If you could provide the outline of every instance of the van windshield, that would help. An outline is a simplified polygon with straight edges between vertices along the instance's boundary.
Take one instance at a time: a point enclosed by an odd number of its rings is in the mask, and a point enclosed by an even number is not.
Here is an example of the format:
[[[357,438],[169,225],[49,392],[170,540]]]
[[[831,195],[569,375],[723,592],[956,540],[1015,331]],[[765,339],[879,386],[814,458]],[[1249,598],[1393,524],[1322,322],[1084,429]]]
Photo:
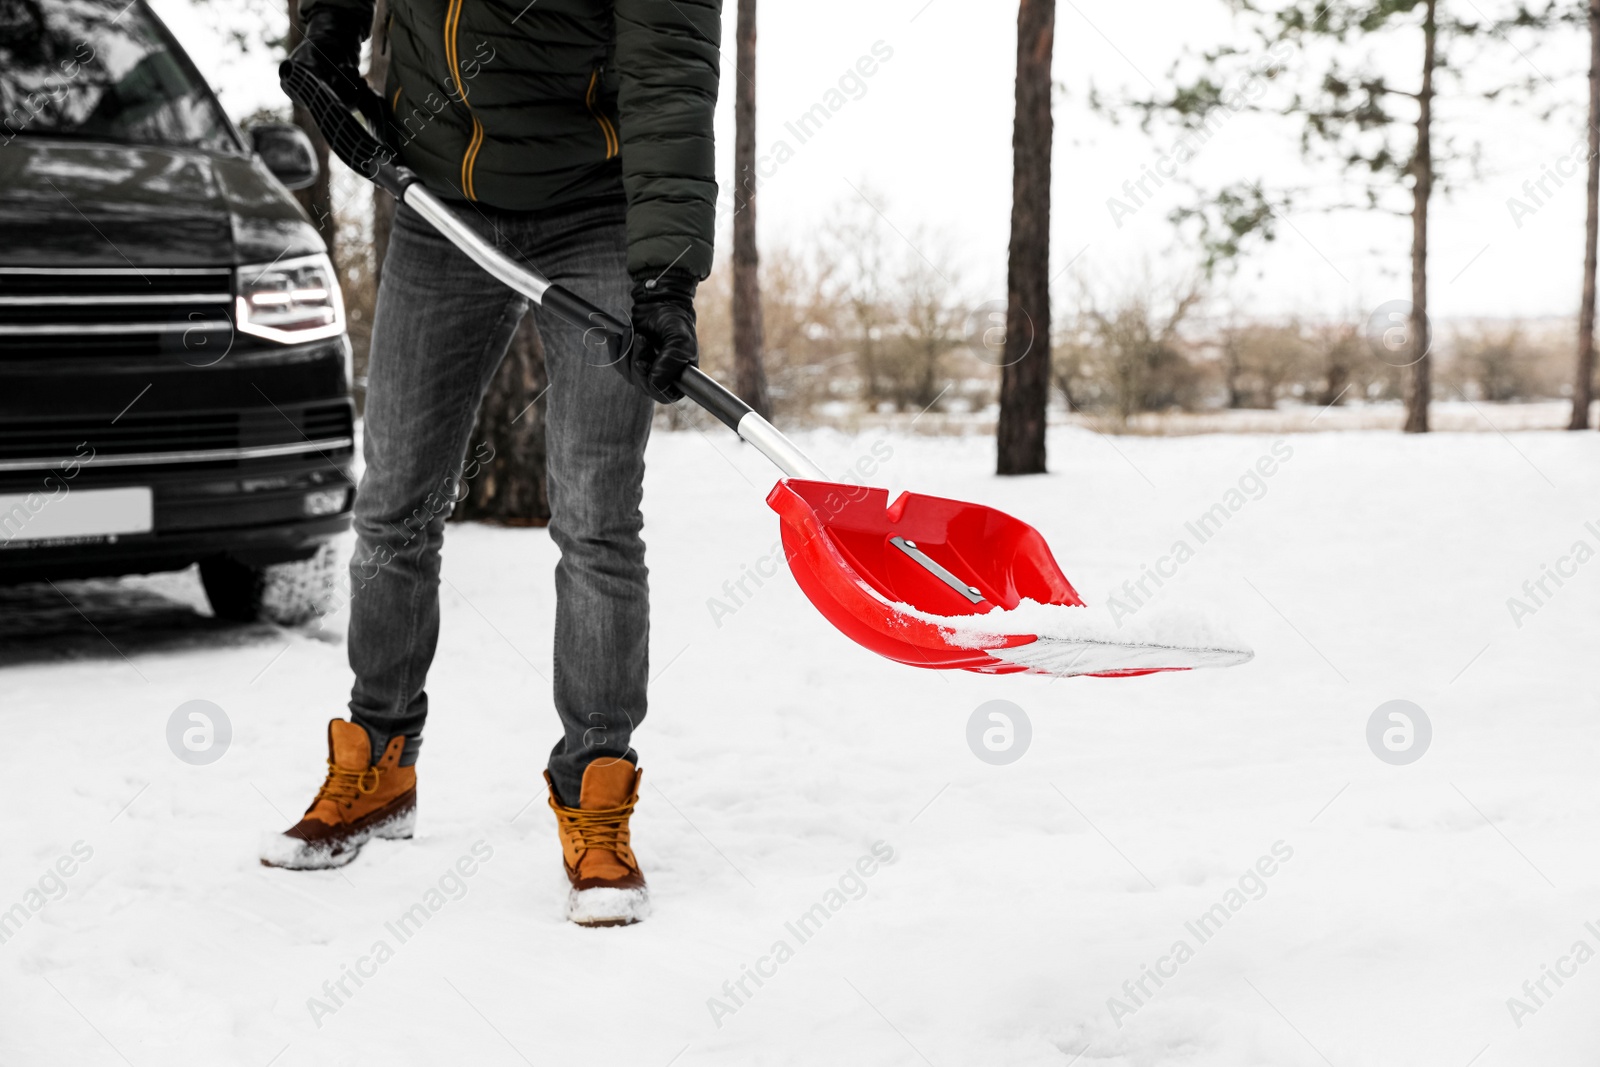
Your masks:
[[[0,0],[0,145],[17,136],[69,137],[155,145],[204,147],[219,151],[237,148],[224,115],[186,57],[141,3],[124,0]]]

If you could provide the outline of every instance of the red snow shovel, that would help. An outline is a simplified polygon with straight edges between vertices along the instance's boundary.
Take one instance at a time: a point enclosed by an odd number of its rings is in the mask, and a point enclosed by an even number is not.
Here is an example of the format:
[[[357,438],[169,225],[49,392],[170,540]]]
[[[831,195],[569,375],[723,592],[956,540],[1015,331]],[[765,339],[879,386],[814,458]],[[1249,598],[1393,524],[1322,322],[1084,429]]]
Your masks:
[[[784,551],[796,580],[813,604],[846,636],[881,655],[910,665],[1004,673],[1026,669],[997,659],[985,649],[951,645],[945,629],[906,609],[941,617],[989,613],[994,607],[1015,608],[1023,597],[1040,603],[1079,606],[1083,603],[1057,565],[1043,537],[1029,525],[996,509],[907,491],[890,504],[887,490],[797,477],[780,479],[766,499],[781,518]],[[1034,642],[1036,634],[997,636],[987,647],[1011,647]]]
[[[695,366],[677,382],[683,393],[761,452],[784,474],[766,498],[780,516],[786,557],[803,592],[835,627],[861,645],[891,659],[915,666],[994,673],[1020,672],[1125,676],[1240,661],[1235,651],[1077,637],[1067,639],[1017,631],[997,617],[990,633],[965,627],[950,618],[1013,610],[1024,601],[1081,608],[1084,604],[1062,573],[1041,534],[1020,520],[989,507],[907,492],[890,504],[886,490],[832,481],[801,449],[749,406]],[[348,165],[413,209],[488,273],[542,309],[586,330],[602,364],[623,359],[632,340],[629,326],[493,248],[407,170],[394,163],[396,154],[359,122],[333,89],[300,67],[285,63],[280,71],[285,92],[312,115],[335,153]],[[370,118],[382,117],[382,103],[362,84],[362,112]],[[1059,650],[1047,656],[1008,655],[1006,650],[1051,645]]]

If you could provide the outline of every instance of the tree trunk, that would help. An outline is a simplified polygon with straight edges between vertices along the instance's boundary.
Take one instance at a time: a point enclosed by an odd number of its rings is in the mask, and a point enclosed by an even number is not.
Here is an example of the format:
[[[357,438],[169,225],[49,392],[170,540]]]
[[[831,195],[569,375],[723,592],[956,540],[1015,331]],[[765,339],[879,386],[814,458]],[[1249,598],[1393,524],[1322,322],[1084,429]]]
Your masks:
[[[1336,354],[1328,356],[1324,369],[1324,384],[1322,392],[1315,403],[1323,407],[1331,407],[1338,403],[1349,386],[1350,368],[1341,355]]]
[[[1588,140],[1588,166],[1586,210],[1586,242],[1578,343],[1578,355],[1569,430],[1583,430],[1589,428],[1589,411],[1592,402],[1595,357],[1594,342],[1596,303],[1597,234],[1600,234],[1600,0],[1589,0],[1589,19],[1591,38],[1591,57],[1589,73]]]
[[[1244,405],[1241,387],[1242,369],[1237,347],[1239,342],[1236,337],[1229,337],[1224,343],[1222,362],[1222,368],[1227,399],[1226,406],[1231,410],[1240,408]]]
[[[1054,0],[1020,0],[1013,147],[1013,195],[1008,272],[1008,304],[997,438],[997,473],[1002,475],[1040,473],[1046,470],[1046,416],[1050,378],[1049,241],[1052,126],[1051,106]]]
[[[367,82],[380,97],[384,95],[390,58],[388,43],[388,0],[376,0],[371,37],[371,58],[367,75]],[[381,281],[383,262],[386,255],[396,204],[391,194],[374,186],[372,193],[373,217],[373,264],[374,290]]]
[[[337,268],[336,223],[331,191],[331,177],[329,169],[329,147],[307,110],[295,104],[292,111],[293,122],[303,130],[311,140],[319,163],[318,176],[313,184],[293,194],[307,213],[327,246],[329,256],[334,260]],[[299,0],[288,0],[289,27],[288,48],[291,53],[303,40],[303,30],[299,14]]]
[[[463,485],[457,490],[458,502],[451,517],[455,521],[481,521],[510,526],[545,526],[550,516],[546,482],[545,401],[548,379],[541,340],[535,323],[535,312],[529,311],[519,325],[504,359],[485,397],[463,461]]]
[[[1412,297],[1408,339],[1411,359],[1405,378],[1406,421],[1403,429],[1410,434],[1428,432],[1429,403],[1431,398],[1431,357],[1427,349],[1431,334],[1427,311],[1427,231],[1429,203],[1433,181],[1433,164],[1431,152],[1431,105],[1434,93],[1433,80],[1436,57],[1436,0],[1427,0],[1424,21],[1424,54],[1417,123],[1416,148],[1412,163],[1413,177]]]
[[[770,402],[764,365],[763,319],[759,283],[759,256],[756,237],[756,204],[758,177],[755,171],[756,151],[756,0],[738,0],[736,41],[735,122],[735,207],[732,258],[733,281],[732,312],[735,392],[763,417],[770,417]]]

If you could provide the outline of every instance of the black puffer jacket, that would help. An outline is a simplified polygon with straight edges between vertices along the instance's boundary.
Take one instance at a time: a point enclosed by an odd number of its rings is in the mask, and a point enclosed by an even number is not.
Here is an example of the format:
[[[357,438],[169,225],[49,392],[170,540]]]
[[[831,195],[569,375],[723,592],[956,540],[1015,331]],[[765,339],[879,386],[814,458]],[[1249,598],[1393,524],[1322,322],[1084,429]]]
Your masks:
[[[389,77],[385,92],[403,161],[439,195],[514,210],[541,209],[626,191],[630,271],[662,270],[673,264],[703,278],[711,268],[716,194],[712,123],[719,81],[720,0],[389,0]],[[302,16],[319,7],[335,7],[370,20],[374,0],[304,0]]]

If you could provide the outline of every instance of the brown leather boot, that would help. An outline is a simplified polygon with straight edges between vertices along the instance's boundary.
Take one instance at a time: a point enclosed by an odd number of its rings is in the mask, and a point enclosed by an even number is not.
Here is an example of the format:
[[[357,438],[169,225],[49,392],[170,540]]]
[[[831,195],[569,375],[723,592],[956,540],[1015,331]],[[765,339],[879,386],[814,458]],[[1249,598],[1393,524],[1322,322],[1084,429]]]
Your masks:
[[[550,806],[555,812],[562,843],[565,869],[571,886],[567,904],[567,919],[581,926],[602,927],[629,925],[647,917],[650,908],[646,883],[630,845],[629,819],[639,796],[640,773],[630,761],[604,757],[589,764],[582,778],[579,806],[572,808],[561,805],[548,771],[545,776],[550,789]]]
[[[351,862],[370,838],[409,839],[413,835],[416,811],[416,767],[398,765],[407,739],[401,735],[390,740],[379,760],[371,759],[369,735],[362,726],[336,718],[328,726],[329,753],[327,777],[301,821],[286,832],[264,840],[260,858],[263,865],[297,870],[339,867]]]

